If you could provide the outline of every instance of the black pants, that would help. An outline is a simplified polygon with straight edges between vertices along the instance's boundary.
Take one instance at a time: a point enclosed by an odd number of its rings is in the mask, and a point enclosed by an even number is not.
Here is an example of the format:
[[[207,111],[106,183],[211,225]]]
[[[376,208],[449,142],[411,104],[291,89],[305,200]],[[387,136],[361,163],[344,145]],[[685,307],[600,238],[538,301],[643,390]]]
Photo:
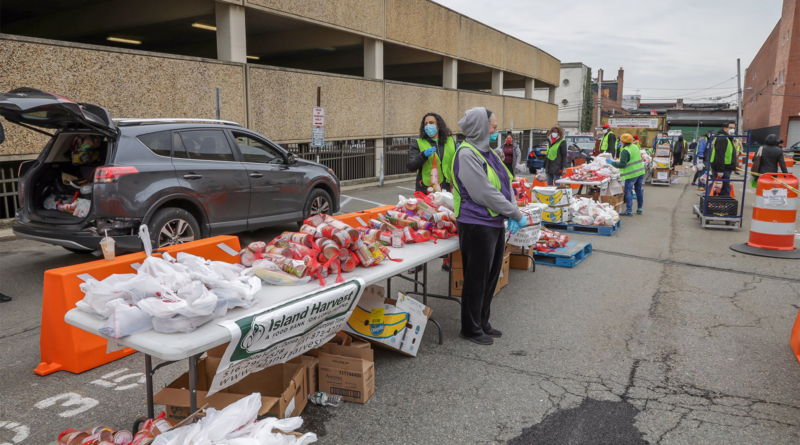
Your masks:
[[[683,157],[681,152],[675,152],[677,153],[673,153],[673,165],[682,165],[683,163]]]
[[[467,337],[476,337],[481,335],[487,330],[491,328],[489,321],[490,313],[490,307],[502,267],[505,244],[505,229],[465,223],[461,223],[458,228],[459,232],[459,242],[462,255],[464,278],[461,306],[461,334]]]

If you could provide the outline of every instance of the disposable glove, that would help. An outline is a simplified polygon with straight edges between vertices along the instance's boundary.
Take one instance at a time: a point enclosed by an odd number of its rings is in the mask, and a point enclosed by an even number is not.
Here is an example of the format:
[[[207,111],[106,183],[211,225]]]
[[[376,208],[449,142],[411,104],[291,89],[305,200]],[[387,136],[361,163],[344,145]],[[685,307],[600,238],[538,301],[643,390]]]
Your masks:
[[[605,162],[610,165],[613,164],[613,160],[609,158],[610,159],[606,159]]]
[[[508,229],[512,234],[516,234],[520,229],[530,226],[530,219],[524,215],[521,220],[517,221],[509,218],[508,223]]]
[[[431,147],[424,151],[424,154],[426,158],[427,158],[431,156],[435,153],[436,153],[436,149],[435,147]]]

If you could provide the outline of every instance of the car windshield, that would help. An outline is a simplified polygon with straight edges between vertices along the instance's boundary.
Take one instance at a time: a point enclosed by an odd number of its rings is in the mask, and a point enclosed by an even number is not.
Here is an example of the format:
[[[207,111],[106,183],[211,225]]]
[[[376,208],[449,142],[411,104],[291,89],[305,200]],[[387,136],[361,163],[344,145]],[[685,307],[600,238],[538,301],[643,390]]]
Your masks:
[[[572,142],[575,143],[590,143],[594,142],[593,138],[589,136],[568,136],[567,139]]]

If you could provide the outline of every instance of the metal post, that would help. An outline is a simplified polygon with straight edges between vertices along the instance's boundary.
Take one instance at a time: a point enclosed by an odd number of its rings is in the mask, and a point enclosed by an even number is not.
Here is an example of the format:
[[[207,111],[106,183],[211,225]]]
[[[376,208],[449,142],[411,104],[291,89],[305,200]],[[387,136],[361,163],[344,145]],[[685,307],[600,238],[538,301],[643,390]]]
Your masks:
[[[189,358],[189,375],[190,397],[190,415],[195,413],[197,410],[197,393],[198,371],[198,356],[193,356]]]
[[[321,87],[317,87],[317,107],[321,107]],[[320,155],[321,147],[317,147],[316,150],[316,163],[319,164],[320,162]]]
[[[221,106],[220,93],[220,89],[218,86],[216,89],[216,119],[219,120],[221,119]]]
[[[384,153],[381,153],[380,157],[380,161],[379,182],[379,186],[382,187],[384,186]]]
[[[597,109],[597,126],[602,128],[601,116],[601,112],[602,104],[601,106],[602,94],[602,82],[603,70],[599,68],[598,73],[598,88],[597,92],[598,96]]]
[[[737,129],[740,133],[742,130],[741,122],[742,120],[742,99],[741,78],[740,63],[740,59],[737,59],[737,100],[738,104],[737,119]]]
[[[152,360],[151,355],[145,354],[145,379],[146,391],[147,415],[150,419],[154,418],[153,387],[153,379]]]

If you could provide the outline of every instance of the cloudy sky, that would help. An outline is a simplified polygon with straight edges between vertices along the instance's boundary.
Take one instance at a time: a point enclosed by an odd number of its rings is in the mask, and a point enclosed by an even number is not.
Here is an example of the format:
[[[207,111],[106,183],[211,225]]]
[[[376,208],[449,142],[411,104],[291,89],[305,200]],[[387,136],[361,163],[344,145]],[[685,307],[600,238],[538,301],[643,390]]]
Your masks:
[[[599,68],[605,69],[604,77],[613,79],[621,66],[625,71],[624,94],[641,94],[644,99],[702,99],[714,96],[726,96],[736,91],[736,59],[741,58],[742,74],[780,18],[783,0],[603,0],[434,0],[443,5],[538,47],[564,62],[582,62],[592,68],[595,77]],[[714,89],[698,91],[715,85]]]

